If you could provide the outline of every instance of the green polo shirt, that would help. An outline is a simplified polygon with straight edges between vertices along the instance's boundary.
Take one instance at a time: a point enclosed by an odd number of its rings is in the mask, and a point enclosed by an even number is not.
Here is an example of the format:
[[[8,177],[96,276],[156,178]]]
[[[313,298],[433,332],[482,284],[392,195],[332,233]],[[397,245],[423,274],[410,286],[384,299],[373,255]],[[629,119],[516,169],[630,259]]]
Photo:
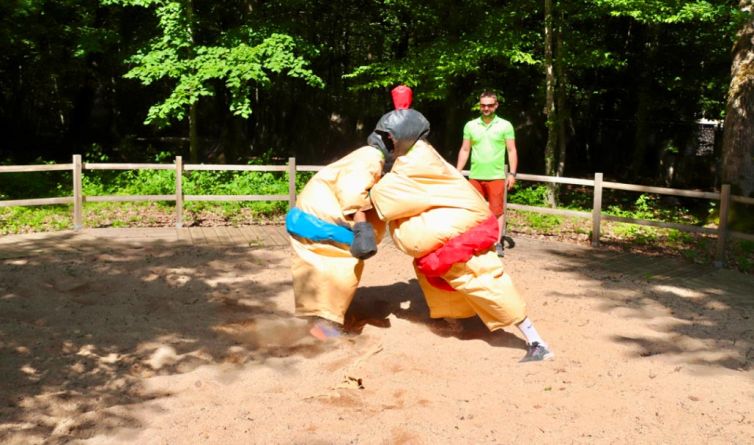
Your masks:
[[[463,139],[471,141],[471,167],[469,177],[473,179],[484,180],[505,179],[506,145],[506,140],[515,140],[514,128],[510,122],[495,115],[493,119],[489,124],[485,124],[481,117],[470,121],[464,126]]]

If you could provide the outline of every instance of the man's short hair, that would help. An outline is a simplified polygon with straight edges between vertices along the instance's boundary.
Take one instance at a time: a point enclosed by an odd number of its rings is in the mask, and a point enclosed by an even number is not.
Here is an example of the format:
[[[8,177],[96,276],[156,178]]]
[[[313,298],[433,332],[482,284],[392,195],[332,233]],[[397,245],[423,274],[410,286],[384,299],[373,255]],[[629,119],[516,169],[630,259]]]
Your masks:
[[[493,98],[497,103],[497,97],[495,92],[488,90],[486,90],[482,92],[479,99],[481,100],[481,99],[486,97],[489,98]]]

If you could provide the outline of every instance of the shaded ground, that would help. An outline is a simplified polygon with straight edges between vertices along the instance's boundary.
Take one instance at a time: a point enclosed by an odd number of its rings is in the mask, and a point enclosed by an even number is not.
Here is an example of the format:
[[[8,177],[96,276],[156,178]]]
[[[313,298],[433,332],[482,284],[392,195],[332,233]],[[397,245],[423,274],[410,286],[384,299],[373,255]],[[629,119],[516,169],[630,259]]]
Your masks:
[[[366,444],[505,443],[754,443],[754,281],[750,276],[691,263],[676,258],[646,257],[520,237],[506,256],[505,265],[527,300],[533,320],[558,355],[551,363],[517,364],[525,348],[516,330],[491,334],[475,319],[465,320],[463,332],[451,331],[443,322],[430,320],[409,261],[387,242],[367,264],[364,279],[347,319],[356,335],[324,344],[309,338],[302,323],[293,318],[288,248],[278,228],[269,227],[249,233],[185,231],[178,233],[173,229],[67,232],[0,239],[0,443],[136,443],[145,444],[240,443],[362,443]]]

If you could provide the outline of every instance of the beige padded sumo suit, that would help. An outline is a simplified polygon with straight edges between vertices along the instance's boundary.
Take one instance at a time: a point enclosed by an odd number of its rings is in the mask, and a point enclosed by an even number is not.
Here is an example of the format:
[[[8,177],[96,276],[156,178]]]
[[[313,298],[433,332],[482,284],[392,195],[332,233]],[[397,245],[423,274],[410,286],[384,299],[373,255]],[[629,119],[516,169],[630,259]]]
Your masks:
[[[493,249],[499,235],[497,221],[483,198],[454,167],[449,164],[425,140],[419,140],[406,154],[397,158],[391,172],[387,174],[372,188],[370,195],[379,217],[389,223],[389,229],[395,244],[402,251],[413,257],[418,280],[427,301],[431,318],[464,318],[478,315],[490,330],[496,330],[512,324],[520,323],[526,316],[526,306],[508,275],[504,273],[502,263]]]
[[[351,303],[363,271],[363,261],[352,256],[349,250],[349,244],[337,240],[309,238],[292,234],[289,226],[289,236],[292,248],[292,269],[296,316],[317,316],[342,324],[345,313]],[[348,231],[354,226],[353,213],[370,210],[369,190],[380,178],[385,158],[380,150],[370,146],[364,146],[320,170],[307,184],[297,198],[296,208],[326,225],[334,226],[338,229]],[[378,219],[373,211],[369,211],[366,218],[373,226],[378,244],[384,234],[385,224]]]

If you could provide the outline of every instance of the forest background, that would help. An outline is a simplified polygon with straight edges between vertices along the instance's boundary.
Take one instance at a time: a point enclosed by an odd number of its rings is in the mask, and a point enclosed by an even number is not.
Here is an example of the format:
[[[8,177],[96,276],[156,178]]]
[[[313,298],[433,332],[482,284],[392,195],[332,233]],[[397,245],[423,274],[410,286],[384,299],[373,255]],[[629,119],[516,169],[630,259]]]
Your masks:
[[[607,178],[626,182],[686,188],[716,189],[722,182],[732,184],[734,194],[754,195],[754,18],[751,0],[729,1],[628,0],[458,1],[419,2],[404,0],[360,1],[336,0],[232,1],[102,0],[6,0],[0,6],[0,160],[5,164],[69,161],[75,152],[87,159],[134,163],[181,155],[191,162],[236,163],[281,162],[294,155],[299,163],[325,164],[362,145],[379,116],[391,108],[389,90],[401,82],[414,88],[414,105],[433,123],[430,140],[451,163],[456,158],[464,122],[478,115],[478,93],[489,88],[499,93],[499,114],[516,126],[521,172],[580,177],[603,171]]]

